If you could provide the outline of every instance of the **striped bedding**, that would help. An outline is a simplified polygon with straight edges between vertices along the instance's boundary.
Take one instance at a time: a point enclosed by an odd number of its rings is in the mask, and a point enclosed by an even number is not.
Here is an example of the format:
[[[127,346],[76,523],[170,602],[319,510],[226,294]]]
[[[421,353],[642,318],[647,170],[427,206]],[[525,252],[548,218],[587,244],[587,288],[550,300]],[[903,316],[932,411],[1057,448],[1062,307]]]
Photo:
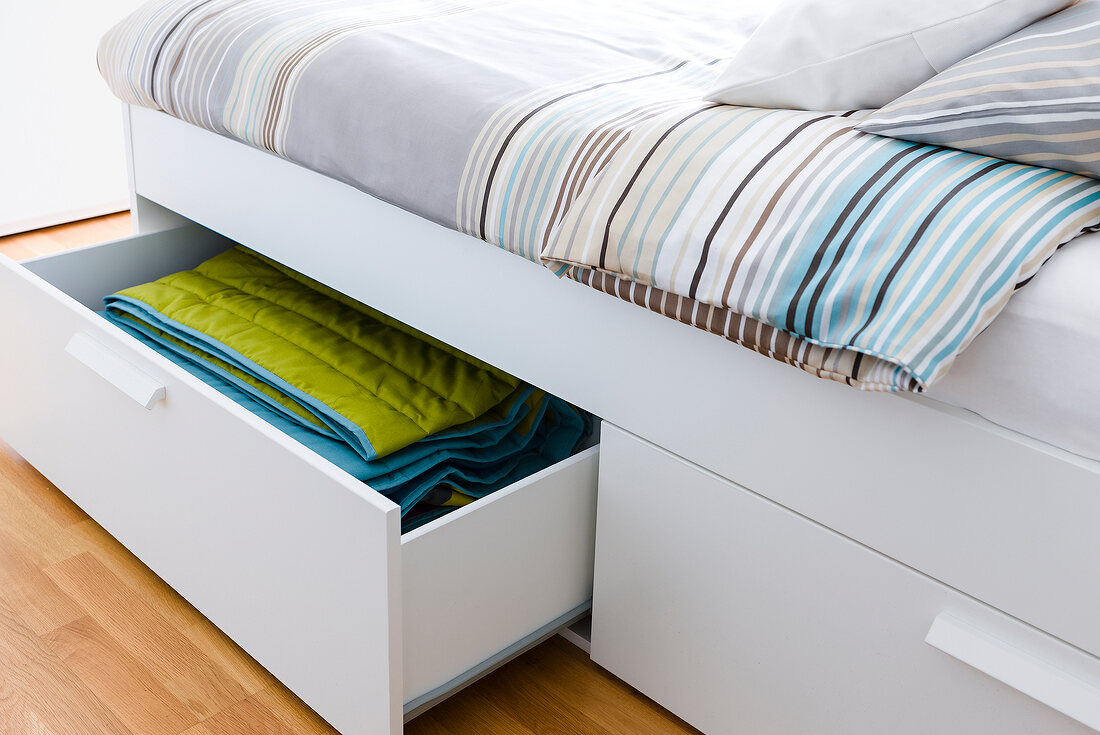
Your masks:
[[[608,272],[745,316],[820,346],[882,359],[898,368],[893,378],[874,371],[899,388],[930,385],[947,370],[952,359],[998,314],[1018,284],[1030,278],[1057,247],[1096,223],[1100,210],[1100,182],[1070,174],[858,133],[844,116],[726,107],[706,108],[635,131],[613,167],[606,168],[558,225],[543,254],[556,263]]]
[[[459,3],[436,0],[153,0],[110,31],[100,44],[99,65],[112,90],[126,102],[155,108],[295,161],[444,224],[551,267],[556,273],[712,332],[812,373],[864,389],[920,391],[932,384],[1059,246],[1100,222],[1100,182],[1079,176],[858,132],[859,112],[827,114],[728,107],[701,102],[701,96],[760,20],[768,2],[719,3],[664,0],[621,2],[498,0]]]

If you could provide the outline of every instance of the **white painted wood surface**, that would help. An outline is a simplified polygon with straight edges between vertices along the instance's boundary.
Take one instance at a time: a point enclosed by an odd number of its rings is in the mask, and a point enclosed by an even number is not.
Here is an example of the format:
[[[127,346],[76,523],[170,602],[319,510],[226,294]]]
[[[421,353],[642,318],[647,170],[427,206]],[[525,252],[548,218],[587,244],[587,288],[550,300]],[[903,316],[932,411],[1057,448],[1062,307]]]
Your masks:
[[[0,320],[0,435],[150,567],[307,702],[348,735],[400,731],[400,647],[399,508],[137,342],[20,265],[0,257],[0,308],[6,314],[34,314],[34,318]],[[107,294],[121,281],[132,284],[144,281],[159,251],[166,267],[180,258],[179,248],[163,245],[172,239],[157,235],[43,259],[29,267]],[[63,350],[75,333],[85,334],[167,388],[167,400],[154,411],[146,411]],[[130,266],[118,255],[139,244],[147,255]]]
[[[159,232],[154,236],[124,238],[116,241],[69,250],[59,255],[49,255],[21,261],[19,266],[44,280],[71,300],[91,311],[102,311],[104,296],[134,285],[154,280],[166,274],[189,269],[232,246],[232,242],[208,230],[193,225],[185,228]]]
[[[401,537],[398,506],[297,443],[92,313],[108,293],[193,266],[233,243],[194,224],[15,264],[0,257],[0,306],[6,314],[35,314],[34,320],[0,319],[0,435],[139,557],[317,711],[347,735],[402,732],[402,704],[477,672],[479,667],[590,600],[598,448],[590,449]],[[408,655],[402,646],[405,629],[410,640]]]
[[[7,1],[0,3],[0,98],[4,101],[0,124],[0,137],[4,142],[0,175],[0,235],[32,229],[123,210],[128,205],[123,138],[120,132],[120,106],[97,71],[96,48],[100,36],[114,23],[141,4],[141,0],[37,0],[33,2]]]
[[[125,152],[125,157],[131,219],[134,234],[148,234],[181,227],[192,224],[190,220],[138,194],[135,185],[134,157],[132,148],[133,138],[131,134],[131,116],[133,108],[129,105],[121,104]]]
[[[131,364],[86,332],[77,332],[69,341],[65,347],[65,353],[83,364],[145,409],[150,410],[166,397],[166,389],[162,382],[150,376]]]
[[[1082,677],[1070,673],[1040,655],[1035,655],[1013,642],[993,635],[950,614],[943,613],[937,616],[925,637],[925,642],[949,655],[1042,703],[1095,730],[1100,732],[1100,661],[1096,662],[1095,669]]]
[[[1100,585],[1084,582],[1100,578],[1100,465],[1000,428],[977,417],[930,401],[861,393],[811,377],[708,334],[570,282],[560,281],[534,264],[423,219],[287,161],[148,110],[131,110],[136,190],[145,197],[245,243],[317,279],[559,395],[651,441],[1079,646],[1100,654]]]
[[[404,650],[404,701],[412,701],[446,684],[487,659],[486,652],[499,651],[591,600],[598,448],[592,448],[402,537]]]
[[[784,508],[605,423],[602,442],[592,649],[593,659],[708,734],[813,735],[1071,735],[1093,731],[924,643],[929,625],[945,612],[1021,649],[1033,651],[1085,681],[1100,677],[1100,661],[1002,614]]]

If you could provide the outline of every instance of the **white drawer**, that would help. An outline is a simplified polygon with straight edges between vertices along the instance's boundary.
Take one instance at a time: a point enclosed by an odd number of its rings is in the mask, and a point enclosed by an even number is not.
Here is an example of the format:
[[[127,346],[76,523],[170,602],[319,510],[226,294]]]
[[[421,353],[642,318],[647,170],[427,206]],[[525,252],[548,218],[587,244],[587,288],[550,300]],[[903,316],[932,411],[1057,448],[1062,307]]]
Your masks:
[[[93,313],[107,293],[192,266],[233,243],[199,227],[189,227],[108,243],[18,265],[0,258],[0,435],[171,585],[343,733],[400,733],[403,712],[455,687],[532,638],[582,611],[590,599],[597,451],[596,447],[401,537],[398,506],[263,422]]]
[[[1051,707],[1056,707],[1100,729],[1100,661],[896,562],[605,423],[602,446],[592,650],[594,660],[707,733],[767,735],[1067,735],[1094,731]]]

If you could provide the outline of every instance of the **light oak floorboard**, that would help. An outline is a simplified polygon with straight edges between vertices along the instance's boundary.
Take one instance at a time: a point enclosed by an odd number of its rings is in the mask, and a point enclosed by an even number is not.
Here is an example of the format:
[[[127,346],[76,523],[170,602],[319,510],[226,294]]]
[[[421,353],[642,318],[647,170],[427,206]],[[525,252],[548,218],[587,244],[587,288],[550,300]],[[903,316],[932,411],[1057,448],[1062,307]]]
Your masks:
[[[135,735],[114,715],[73,670],[51,651],[45,641],[21,624],[4,599],[0,596],[0,659],[3,663],[0,673],[0,732],[17,733],[33,728],[64,734],[97,735]]]
[[[197,723],[200,719],[161,684],[155,676],[128,652],[91,617],[86,616],[41,636],[53,652],[135,733],[166,732],[179,732]]]
[[[16,260],[46,255],[81,246],[126,237],[132,233],[131,217],[128,211],[115,214],[84,220],[77,222],[21,233],[0,238],[0,253]]]
[[[14,452],[0,442],[0,735],[316,735],[334,730]],[[592,663],[582,651],[556,636],[407,724],[407,735],[651,735],[674,735],[697,732]],[[33,257],[130,234],[129,214],[125,213],[0,239],[0,253],[17,258]]]

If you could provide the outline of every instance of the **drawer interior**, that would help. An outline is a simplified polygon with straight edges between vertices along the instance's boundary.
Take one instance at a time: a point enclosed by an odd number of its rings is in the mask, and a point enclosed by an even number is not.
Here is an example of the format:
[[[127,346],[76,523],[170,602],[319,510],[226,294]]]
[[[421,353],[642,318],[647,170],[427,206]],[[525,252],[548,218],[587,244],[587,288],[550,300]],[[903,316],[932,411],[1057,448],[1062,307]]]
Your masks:
[[[21,266],[93,311],[103,310],[103,297],[119,290],[156,279],[168,274],[193,268],[203,261],[233,247],[236,243],[214,232],[196,225],[183,227],[81,248],[54,255],[22,261]]]

